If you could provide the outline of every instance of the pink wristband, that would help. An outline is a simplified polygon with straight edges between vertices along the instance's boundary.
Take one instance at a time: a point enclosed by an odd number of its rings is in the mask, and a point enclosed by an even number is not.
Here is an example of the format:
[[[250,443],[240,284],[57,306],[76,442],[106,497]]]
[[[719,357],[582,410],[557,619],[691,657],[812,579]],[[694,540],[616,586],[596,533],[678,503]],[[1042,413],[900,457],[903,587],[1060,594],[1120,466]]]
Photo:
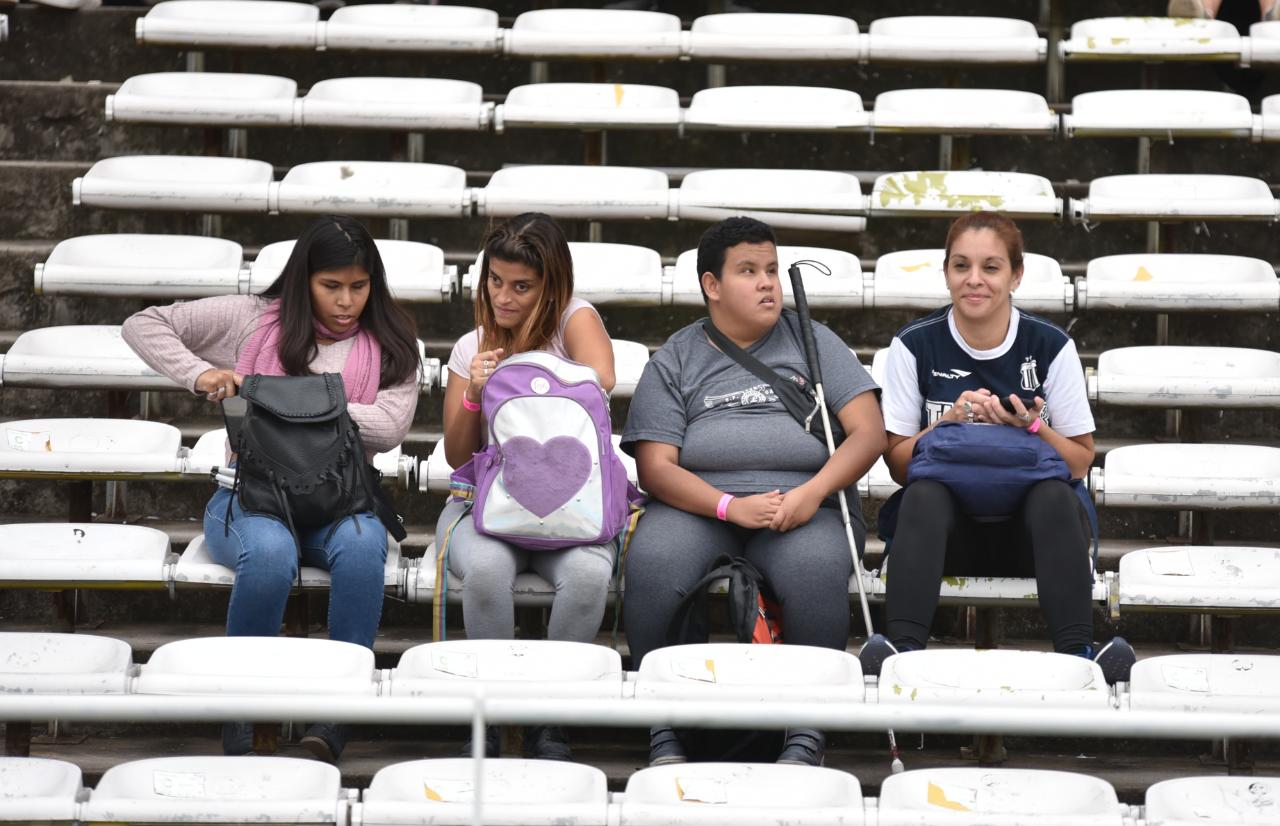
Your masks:
[[[721,521],[727,521],[727,510],[730,503],[735,497],[732,494],[724,493],[720,499],[716,508],[716,517]]]
[[[1042,426],[1042,419],[1037,416],[1032,423],[1026,429],[1029,434],[1036,434]]]
[[[471,403],[464,393],[462,400],[462,407],[466,410],[473,412],[477,412],[481,410],[481,404]]]

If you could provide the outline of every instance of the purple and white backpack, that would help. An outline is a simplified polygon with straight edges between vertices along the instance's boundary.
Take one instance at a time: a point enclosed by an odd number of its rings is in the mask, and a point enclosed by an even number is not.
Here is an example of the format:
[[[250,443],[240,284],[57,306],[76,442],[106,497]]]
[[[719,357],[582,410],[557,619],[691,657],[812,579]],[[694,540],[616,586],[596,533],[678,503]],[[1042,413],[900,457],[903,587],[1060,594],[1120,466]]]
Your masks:
[[[472,516],[477,531],[528,549],[555,549],[612,542],[628,523],[632,505],[641,499],[637,490],[629,484],[625,468],[613,449],[608,400],[593,369],[540,350],[514,355],[502,361],[489,378],[481,394],[482,415],[488,435],[487,445],[450,478],[453,495],[473,499]]]

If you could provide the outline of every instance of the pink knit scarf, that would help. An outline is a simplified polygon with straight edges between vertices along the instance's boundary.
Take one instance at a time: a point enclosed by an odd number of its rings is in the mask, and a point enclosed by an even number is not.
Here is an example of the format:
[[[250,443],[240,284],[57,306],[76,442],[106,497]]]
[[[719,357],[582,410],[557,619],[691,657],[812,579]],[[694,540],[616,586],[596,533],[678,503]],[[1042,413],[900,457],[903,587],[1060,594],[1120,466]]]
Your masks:
[[[356,336],[356,340],[346,360],[342,373],[347,402],[362,404],[375,403],[381,376],[381,350],[379,341],[356,322],[345,332],[333,333],[317,319],[313,319],[313,328],[319,337],[340,341]],[[280,323],[280,302],[278,298],[270,304],[260,317],[258,326],[237,359],[235,370],[242,375],[258,374],[263,375],[282,376],[286,373],[279,357]]]

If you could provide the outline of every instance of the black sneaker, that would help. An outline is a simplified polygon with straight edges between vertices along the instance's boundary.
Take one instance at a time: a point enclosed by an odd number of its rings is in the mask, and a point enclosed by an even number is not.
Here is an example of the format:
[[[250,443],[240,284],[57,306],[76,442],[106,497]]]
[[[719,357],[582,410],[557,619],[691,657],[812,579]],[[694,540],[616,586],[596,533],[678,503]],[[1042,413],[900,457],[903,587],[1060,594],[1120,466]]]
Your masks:
[[[523,746],[523,753],[525,758],[545,760],[572,761],[572,753],[566,736],[562,728],[558,726],[531,726],[524,729]]]
[[[649,762],[650,767],[664,765],[686,763],[687,757],[684,747],[675,731],[668,727],[651,729],[651,738]]]
[[[1131,669],[1136,661],[1136,654],[1132,646],[1123,637],[1115,636],[1098,651],[1093,660],[1101,669],[1107,684],[1112,685],[1118,682],[1129,682]]]
[[[485,730],[485,745],[484,756],[487,758],[498,758],[501,754],[501,729],[496,726],[488,726]],[[469,739],[464,746],[460,756],[465,757],[471,757],[473,753],[473,741]]]
[[[804,728],[794,728],[788,730],[784,747],[776,762],[780,764],[810,766],[818,766],[822,765],[825,747],[825,734],[820,730]]]
[[[236,723],[227,723],[222,726],[222,744],[223,754],[229,756],[240,756],[253,754],[253,723],[236,722]]]
[[[308,727],[299,744],[317,759],[335,766],[345,746],[347,738],[347,727],[342,725],[327,723],[317,723]]]
[[[880,676],[883,663],[888,657],[899,653],[898,649],[883,635],[877,633],[868,638],[859,652],[858,657],[864,676]]]

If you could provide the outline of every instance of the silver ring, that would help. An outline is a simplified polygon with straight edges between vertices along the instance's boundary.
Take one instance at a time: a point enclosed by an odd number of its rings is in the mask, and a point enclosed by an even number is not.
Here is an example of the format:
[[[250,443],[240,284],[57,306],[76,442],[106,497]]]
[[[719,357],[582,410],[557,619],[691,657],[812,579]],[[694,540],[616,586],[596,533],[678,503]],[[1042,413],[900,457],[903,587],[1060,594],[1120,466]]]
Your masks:
[[[1033,416],[1029,413],[1025,413],[1017,416],[1017,419],[1021,422],[1025,423],[1029,423],[1033,420]]]
[[[972,423],[974,419],[973,407],[971,402],[965,401],[962,406],[965,415],[966,421]]]

